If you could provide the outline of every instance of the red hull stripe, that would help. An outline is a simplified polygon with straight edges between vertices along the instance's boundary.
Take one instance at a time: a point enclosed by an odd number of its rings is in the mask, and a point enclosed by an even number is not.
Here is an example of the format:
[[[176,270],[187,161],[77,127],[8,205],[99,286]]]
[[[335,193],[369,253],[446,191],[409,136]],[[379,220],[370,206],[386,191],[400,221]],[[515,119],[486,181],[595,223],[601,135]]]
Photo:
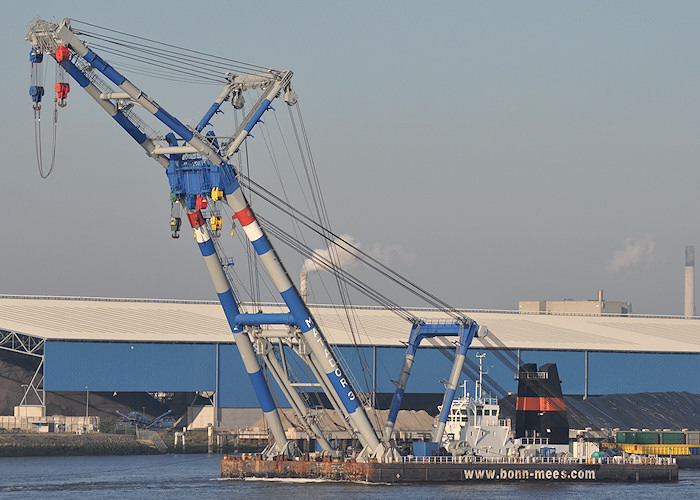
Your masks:
[[[253,222],[254,220],[252,213],[248,207],[247,207],[240,211],[235,214],[237,219],[238,219],[242,226],[246,226]]]
[[[543,397],[518,397],[516,405],[516,409],[519,411],[566,411],[566,407],[563,398]]]

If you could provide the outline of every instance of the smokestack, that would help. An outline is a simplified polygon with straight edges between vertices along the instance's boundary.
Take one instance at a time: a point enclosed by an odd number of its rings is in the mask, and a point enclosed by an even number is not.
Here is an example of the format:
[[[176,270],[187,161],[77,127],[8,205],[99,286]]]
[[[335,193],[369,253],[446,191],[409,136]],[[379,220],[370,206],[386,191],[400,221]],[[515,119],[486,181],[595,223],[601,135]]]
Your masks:
[[[303,301],[306,303],[307,299],[307,273],[305,272],[301,272],[300,275],[300,295]]]
[[[684,313],[685,317],[690,317],[695,316],[695,301],[694,297],[695,285],[694,260],[694,245],[688,245],[685,250],[685,302]]]

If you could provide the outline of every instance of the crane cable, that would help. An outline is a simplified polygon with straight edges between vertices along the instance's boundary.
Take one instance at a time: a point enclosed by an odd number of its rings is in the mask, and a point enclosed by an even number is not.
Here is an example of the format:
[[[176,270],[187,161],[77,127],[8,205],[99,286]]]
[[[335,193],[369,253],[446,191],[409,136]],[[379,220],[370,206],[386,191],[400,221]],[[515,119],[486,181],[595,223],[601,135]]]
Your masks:
[[[51,163],[47,172],[44,172],[42,149],[41,128],[40,110],[34,110],[34,125],[35,145],[36,155],[39,173],[42,179],[46,179],[52,173],[55,163],[56,144],[58,111],[55,105],[53,112],[53,133],[52,148]]]
[[[351,254],[361,262],[389,280],[427,302],[438,309],[456,319],[464,317],[459,311],[445,303],[432,294],[393,270],[365,251],[355,246],[349,241],[327,229],[322,228],[320,224],[280,198],[261,185],[239,172],[238,175],[240,180],[247,185],[248,189],[254,192],[273,207],[290,215],[302,225],[320,236],[331,239],[343,250]]]
[[[92,45],[116,55],[142,63],[146,62],[147,68],[153,68],[155,59],[150,58],[151,62],[143,61],[149,59],[145,54],[158,57],[164,65],[154,64],[180,76],[183,72],[183,66],[190,68],[194,72],[184,72],[209,81],[227,81],[223,74],[227,70],[232,70],[236,73],[249,74],[268,72],[269,68],[186,48],[103,27],[82,21],[72,20],[74,22],[102,30],[104,32],[98,32],[82,29],[76,30],[75,33],[92,40]],[[111,44],[120,48],[119,52],[107,50],[104,44]],[[184,61],[182,55],[185,50],[189,57]],[[210,73],[206,77],[201,73]]]
[[[350,308],[351,302],[347,277],[343,276],[340,261],[339,248],[329,235],[331,226],[311,148],[301,114],[301,106],[297,102],[296,107],[299,124],[298,128],[290,107],[288,109],[302,165],[319,223],[324,230],[322,235],[331,265],[330,271],[335,280],[342,304],[345,317],[357,355],[367,391],[369,392],[370,383],[368,379],[369,363],[359,348],[360,323],[355,311]],[[342,354],[338,352],[338,356],[342,359]],[[309,258],[313,261],[313,255]]]
[[[306,258],[313,258],[316,264],[322,269],[333,273],[337,273],[342,280],[369,298],[375,301],[398,315],[409,322],[417,321],[417,318],[408,311],[379,292],[369,286],[347,271],[340,267],[334,266],[330,258],[314,254],[313,250],[302,242],[266,218],[258,214],[258,218],[272,236],[290,248],[296,251]]]
[[[367,361],[359,350],[359,322],[354,311],[349,309],[350,299],[346,283],[347,277],[340,275],[343,271],[340,267],[337,247],[331,240],[328,235],[319,233],[324,239],[327,252],[327,257],[322,267],[330,272],[336,282],[345,315],[344,325],[348,326],[352,343],[357,352],[366,387],[371,387],[367,378]],[[324,205],[317,174],[314,166],[308,139],[304,133],[304,147],[291,114],[299,152],[303,166],[309,192],[313,200],[317,216],[321,222],[317,224],[323,228],[330,227],[328,216]],[[286,188],[279,167],[279,161],[273,146],[271,129],[262,121],[260,132],[287,204],[289,204]],[[315,253],[307,246],[302,232],[296,237],[285,231],[281,237],[278,231],[278,237],[288,246],[304,256],[307,260],[312,260]],[[301,188],[301,182],[277,118],[277,114],[273,113],[283,141],[285,150],[290,161],[297,180]],[[299,225],[291,213],[287,213],[291,219],[295,234]],[[342,353],[334,348],[336,355],[345,367],[349,364],[342,359]],[[363,284],[358,287],[357,282],[352,285],[357,289],[368,288]],[[353,385],[360,385],[353,379]],[[308,204],[308,199],[305,193],[304,198]],[[250,178],[250,171],[245,178]],[[322,285],[326,287],[325,283],[321,280]]]
[[[34,114],[34,126],[35,150],[39,174],[42,179],[46,179],[52,172],[55,166],[56,148],[58,113],[58,99],[54,98],[53,120],[52,133],[52,146],[51,163],[48,171],[44,171],[44,165],[41,130],[41,106],[40,101],[33,106]],[[45,79],[45,68],[43,76],[39,76],[40,69],[36,67],[37,63],[32,62],[32,70],[31,68],[32,80],[36,77],[36,82],[31,82],[37,84],[41,83],[42,92],[43,94],[43,83]],[[56,71],[56,82],[59,83],[59,75],[63,76],[60,66],[57,62]]]

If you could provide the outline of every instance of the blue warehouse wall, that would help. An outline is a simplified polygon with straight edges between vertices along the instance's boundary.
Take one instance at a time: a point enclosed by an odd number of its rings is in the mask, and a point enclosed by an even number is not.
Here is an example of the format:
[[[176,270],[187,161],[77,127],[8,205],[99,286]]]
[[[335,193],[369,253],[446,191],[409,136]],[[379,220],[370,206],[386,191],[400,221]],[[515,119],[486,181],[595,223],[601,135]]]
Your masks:
[[[47,341],[45,347],[44,388],[50,391],[82,391],[87,385],[91,391],[154,392],[159,391],[168,392],[213,391],[215,387],[215,346],[211,344],[124,343],[92,342],[65,342]]]
[[[685,391],[693,393],[700,391],[700,354],[672,354],[605,352],[588,352],[588,394],[601,394],[649,392]],[[407,388],[408,393],[444,393],[443,380],[449,377],[452,364],[438,349],[426,347],[418,349]],[[520,355],[523,363],[556,363],[562,383],[562,389],[565,394],[584,394],[585,357],[583,352],[560,351],[522,351]],[[395,390],[394,381],[398,378],[405,354],[405,348],[376,347],[376,392],[391,393]],[[483,367],[491,377],[508,392],[517,392],[517,383],[513,366],[518,360],[512,360],[512,365],[507,365],[498,358],[512,359],[505,353],[499,357],[494,352],[469,349],[466,358],[476,364],[476,352],[487,352]],[[365,361],[364,372],[358,360],[357,350],[353,347],[341,347],[340,351],[358,381],[358,390],[371,392],[372,358],[372,347],[359,348],[360,357]],[[467,379],[468,390],[473,393],[474,387],[473,378],[463,374],[459,383]],[[365,384],[364,374],[368,374],[369,384]]]
[[[87,385],[91,391],[153,392],[216,391],[217,344],[128,343],[47,341],[45,345],[44,388],[50,391],[83,391]],[[698,393],[700,385],[700,354],[667,354],[590,352],[588,358],[589,394],[680,391]],[[234,344],[218,344],[219,396],[218,405],[223,408],[258,408],[258,401],[247,373]],[[449,376],[452,363],[439,350],[432,348],[419,348],[407,388],[408,393],[444,393],[443,380]],[[557,362],[564,394],[582,394],[584,390],[584,353],[560,351],[524,351],[520,352],[522,362],[542,364]],[[380,393],[393,393],[405,353],[404,347],[376,347],[376,390]],[[357,391],[371,392],[373,385],[373,347],[339,347],[338,351],[354,376]],[[518,389],[512,367],[506,366],[493,352],[487,351],[484,366],[492,378],[507,391],[514,392]],[[310,381],[309,371],[289,349],[285,349],[290,371],[299,381]],[[289,406],[276,384],[271,380],[274,399],[279,407]],[[463,375],[460,382],[467,379],[470,393],[474,390],[473,378]],[[466,357],[474,363],[477,351],[470,348]]]
[[[685,391],[693,393],[700,393],[700,355],[694,354],[622,353],[624,354],[602,352],[589,353],[589,394],[604,394],[620,392],[652,392]],[[581,354],[581,367],[584,363]]]
[[[219,344],[219,373],[220,381],[218,406],[224,408],[259,408],[259,403],[248,374],[236,346],[232,344]],[[279,407],[290,407],[273,378],[268,376],[269,381],[275,403]]]
[[[216,390],[217,344],[159,343],[132,343],[47,341],[45,345],[44,388],[49,391],[84,391],[86,386],[92,391],[145,392],[191,392]],[[235,344],[219,344],[219,407],[259,407],[258,401]],[[288,406],[276,384],[272,381],[271,386],[275,400],[281,408]]]

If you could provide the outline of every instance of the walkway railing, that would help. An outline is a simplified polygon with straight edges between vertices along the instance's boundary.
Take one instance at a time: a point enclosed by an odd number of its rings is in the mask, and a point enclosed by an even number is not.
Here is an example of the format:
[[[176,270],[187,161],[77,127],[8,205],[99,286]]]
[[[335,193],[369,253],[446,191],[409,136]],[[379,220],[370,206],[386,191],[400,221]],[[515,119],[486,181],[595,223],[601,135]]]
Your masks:
[[[671,457],[645,456],[631,456],[627,457],[617,456],[602,458],[545,457],[531,457],[527,458],[511,457],[447,456],[432,456],[428,457],[407,456],[400,457],[394,462],[403,463],[442,463],[446,464],[453,463],[479,463],[483,464],[487,463],[504,464],[543,464],[547,463],[556,464],[624,464],[647,465],[670,465],[676,463],[676,459]]]

